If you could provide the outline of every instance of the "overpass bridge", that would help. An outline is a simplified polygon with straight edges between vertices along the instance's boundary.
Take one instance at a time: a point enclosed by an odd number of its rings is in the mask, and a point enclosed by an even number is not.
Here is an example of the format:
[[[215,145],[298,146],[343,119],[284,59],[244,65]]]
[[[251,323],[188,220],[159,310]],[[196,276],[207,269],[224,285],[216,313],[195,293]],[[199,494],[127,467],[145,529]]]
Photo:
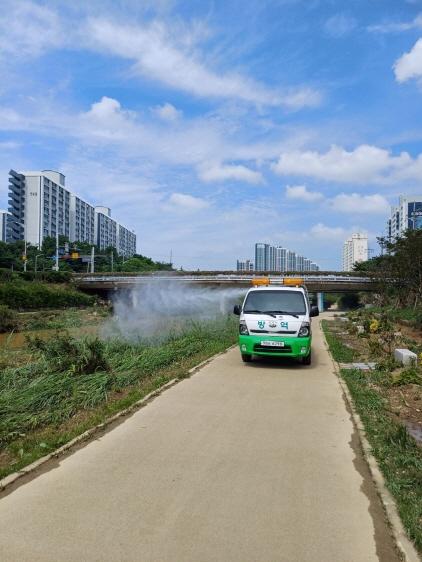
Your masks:
[[[185,274],[178,272],[155,272],[150,274],[133,275],[123,274],[75,274],[73,281],[76,286],[82,290],[92,292],[109,293],[119,290],[125,290],[151,283],[187,284],[217,288],[222,287],[251,287],[253,280],[265,277],[270,280],[270,284],[277,285],[282,284],[284,279],[301,279],[310,293],[336,293],[370,291],[377,291],[377,282],[372,277],[341,274],[337,273],[305,274],[259,274],[221,273],[217,272],[211,273],[193,273]]]

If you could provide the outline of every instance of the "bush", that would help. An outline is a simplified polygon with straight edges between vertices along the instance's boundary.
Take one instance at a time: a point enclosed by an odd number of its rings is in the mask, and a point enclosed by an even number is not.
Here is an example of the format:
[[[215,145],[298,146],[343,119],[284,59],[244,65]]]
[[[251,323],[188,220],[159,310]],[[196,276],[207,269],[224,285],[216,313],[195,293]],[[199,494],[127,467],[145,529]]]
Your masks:
[[[109,365],[105,355],[105,344],[97,338],[91,339],[77,340],[66,333],[58,335],[51,340],[45,341],[38,337],[28,339],[29,346],[31,350],[38,351],[49,366],[50,369],[55,372],[63,372],[70,371],[76,374],[90,374],[99,371],[105,371],[109,370]]]
[[[72,277],[72,273],[67,271],[49,271],[39,272],[36,274],[32,271],[28,271],[26,272],[19,272],[19,277],[27,281],[44,281],[48,283],[66,283],[70,282]]]
[[[12,272],[12,271],[8,269],[0,268],[0,282],[7,282],[12,280],[16,274]]]
[[[30,283],[21,281],[5,283],[0,285],[0,303],[18,309],[58,308],[63,308],[69,306],[87,306],[93,304],[94,298],[78,291],[66,288],[48,286],[44,284],[35,282]]]
[[[8,332],[13,330],[17,328],[19,324],[18,316],[16,312],[5,305],[0,305],[0,332]]]

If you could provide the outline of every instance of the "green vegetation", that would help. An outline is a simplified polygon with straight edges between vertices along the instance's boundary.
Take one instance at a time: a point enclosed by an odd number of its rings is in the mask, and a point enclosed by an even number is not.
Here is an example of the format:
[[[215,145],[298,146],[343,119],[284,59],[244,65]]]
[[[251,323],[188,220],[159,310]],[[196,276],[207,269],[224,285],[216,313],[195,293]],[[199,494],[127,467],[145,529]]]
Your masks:
[[[32,357],[26,365],[20,367],[6,366],[0,373],[0,443],[4,453],[0,457],[0,477],[20,468],[70,439],[115,412],[130,405],[152,390],[175,376],[182,377],[187,375],[187,370],[200,361],[226,348],[236,341],[236,328],[233,320],[224,318],[204,325],[191,324],[189,330],[156,346],[143,343],[134,344],[118,340],[104,341],[94,338],[75,339],[66,334],[62,334],[46,342],[36,339],[31,340]]]
[[[59,330],[68,329],[91,326],[99,323],[110,314],[110,308],[107,306],[94,306],[85,308],[67,308],[64,310],[52,310],[39,312],[27,313],[20,316],[20,331],[47,330]]]
[[[18,316],[16,312],[5,305],[0,305],[0,332],[6,332],[15,330],[18,326],[19,322],[18,321]]]
[[[370,371],[364,371],[341,369],[340,373],[348,387],[358,413],[363,423],[367,437],[384,477],[388,488],[394,497],[403,523],[410,537],[414,542],[417,549],[422,553],[422,450],[408,433],[405,426],[401,424],[397,418],[393,417],[390,402],[392,393],[407,405],[403,392],[407,385],[420,385],[422,372],[420,367],[412,367],[394,372],[394,363],[382,348],[379,352],[384,355],[384,360],[379,361],[377,369]],[[345,359],[342,352],[344,345],[340,337],[334,332],[335,322],[323,321],[323,327],[332,355],[337,361]],[[372,330],[378,330],[381,323],[372,323]]]
[[[327,328],[329,321],[325,320],[322,320],[322,325],[325,333],[326,339],[330,349],[332,355],[335,361],[340,362],[351,362],[355,359],[356,353],[352,348],[348,347],[329,330]]]
[[[29,282],[21,280],[15,280],[4,283],[0,283],[0,304],[9,306],[14,309],[25,310],[33,310],[41,308],[61,308],[71,306],[87,306],[93,304],[94,298],[67,286],[55,286],[46,284],[39,282]]]
[[[371,383],[377,382],[377,376],[358,371],[343,370],[342,374],[348,386],[358,412],[364,425],[366,434],[386,481],[386,485],[395,498],[404,525],[419,551],[422,551],[422,529],[420,523],[422,515],[422,450],[418,448],[415,441],[407,432],[405,427],[394,422],[388,412],[387,403],[377,391],[371,387]]]
[[[156,262],[147,257],[136,254],[127,260],[117,254],[116,249],[111,247],[103,250],[95,246],[95,270],[99,272],[135,272],[165,270],[172,270],[172,264]],[[59,236],[59,252],[60,258],[59,263],[60,273],[64,274],[66,280],[66,272],[87,272],[87,260],[91,255],[92,245],[85,242],[70,242],[65,236]],[[49,280],[50,272],[54,278],[53,268],[56,251],[56,239],[48,236],[43,242],[41,249],[28,244],[27,249],[27,266],[26,279],[31,280],[34,276],[36,267],[38,277]],[[19,241],[12,243],[0,242],[0,267],[9,271],[23,271],[24,241]],[[58,277],[56,273],[54,282],[58,282]],[[2,277],[0,273],[0,282]]]
[[[385,238],[379,238],[378,241],[385,254],[356,265],[355,270],[372,274],[378,280],[380,294],[382,298],[381,305],[389,305],[395,308],[404,307],[410,307],[421,310],[422,305],[422,230],[409,230],[394,243]]]

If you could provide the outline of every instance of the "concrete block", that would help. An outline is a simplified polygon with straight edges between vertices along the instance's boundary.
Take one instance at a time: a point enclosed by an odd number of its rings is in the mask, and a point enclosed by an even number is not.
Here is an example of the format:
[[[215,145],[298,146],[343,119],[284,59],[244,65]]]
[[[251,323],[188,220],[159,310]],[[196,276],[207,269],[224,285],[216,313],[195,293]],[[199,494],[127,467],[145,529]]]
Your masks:
[[[413,352],[407,349],[395,349],[394,352],[394,357],[396,361],[403,365],[416,365],[417,363],[417,355]]]

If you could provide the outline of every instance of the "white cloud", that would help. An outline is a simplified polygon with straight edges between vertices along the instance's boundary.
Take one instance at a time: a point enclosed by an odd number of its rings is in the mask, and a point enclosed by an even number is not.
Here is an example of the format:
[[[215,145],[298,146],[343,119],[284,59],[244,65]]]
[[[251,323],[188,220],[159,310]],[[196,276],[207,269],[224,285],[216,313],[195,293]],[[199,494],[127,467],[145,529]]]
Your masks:
[[[336,14],[328,19],[325,23],[324,28],[327,33],[335,38],[339,38],[344,36],[350,33],[355,28],[357,23],[354,17],[348,16],[344,14]]]
[[[369,145],[361,145],[353,150],[348,151],[341,147],[334,145],[325,154],[314,151],[294,151],[282,153],[278,161],[272,165],[273,171],[280,175],[306,176],[329,181],[360,184],[371,183],[392,183],[407,179],[419,179],[422,171],[422,155],[414,159],[405,151],[396,156],[392,155],[390,151]]]
[[[289,199],[295,199],[307,202],[314,202],[323,199],[323,194],[319,192],[315,192],[309,191],[305,185],[298,185],[296,186],[286,186],[286,197]]]
[[[263,178],[261,173],[250,169],[243,165],[225,165],[218,163],[211,164],[207,163],[201,165],[198,170],[198,174],[201,180],[205,182],[221,182],[231,180],[241,181],[253,184],[263,183]]]
[[[386,215],[390,208],[389,204],[385,197],[379,194],[367,195],[361,195],[356,193],[348,194],[341,193],[329,201],[331,209],[342,213],[351,214],[379,214]]]
[[[207,208],[209,206],[209,202],[201,198],[195,197],[187,194],[179,193],[173,193],[169,198],[169,203],[175,206],[184,210],[195,211]]]
[[[395,63],[393,67],[396,78],[397,81],[401,83],[413,78],[417,79],[422,78],[422,38],[420,38],[408,53],[403,54]]]
[[[320,222],[313,226],[310,230],[311,236],[322,240],[336,240],[344,238],[347,234],[347,232],[344,228],[340,227],[331,227],[324,224]]]
[[[176,109],[171,103],[166,103],[160,106],[156,106],[153,110],[156,115],[162,119],[166,121],[175,121],[181,116],[182,112]]]
[[[0,54],[6,57],[10,56],[27,57],[37,56],[49,49],[61,46],[65,43],[67,35],[56,13],[49,8],[29,1],[6,0],[2,5],[2,17],[0,17]]]
[[[367,31],[374,33],[398,33],[408,31],[414,29],[422,28],[422,14],[420,14],[411,21],[409,22],[386,22],[379,24],[372,25],[367,27]]]
[[[219,73],[207,67],[195,45],[198,33],[187,29],[175,29],[173,32],[162,23],[155,22],[148,26],[121,25],[104,19],[93,18],[88,21],[84,36],[93,49],[107,52],[134,61],[133,71],[138,74],[165,84],[173,88],[201,97],[233,98],[257,104],[276,106],[283,105],[293,109],[320,104],[321,98],[320,92],[307,88],[281,92],[273,90],[245,76],[235,73]]]

